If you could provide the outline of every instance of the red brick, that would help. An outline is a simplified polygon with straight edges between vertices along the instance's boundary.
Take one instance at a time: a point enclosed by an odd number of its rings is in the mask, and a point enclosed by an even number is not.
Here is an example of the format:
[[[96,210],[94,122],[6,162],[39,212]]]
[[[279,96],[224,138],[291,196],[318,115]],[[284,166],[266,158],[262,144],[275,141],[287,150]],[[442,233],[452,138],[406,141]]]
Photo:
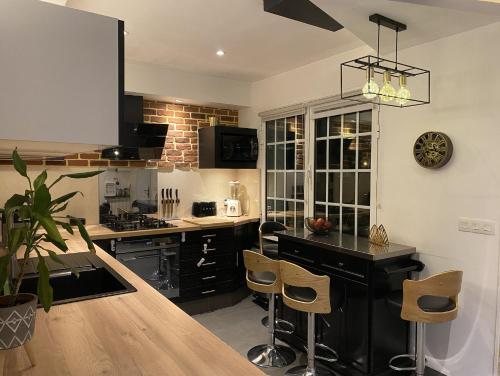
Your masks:
[[[228,115],[228,110],[222,109],[216,109],[215,112],[215,114],[220,115]]]
[[[167,104],[163,102],[151,102],[148,107],[156,109],[167,109]]]
[[[196,132],[190,132],[186,131],[185,133],[184,131],[184,136],[187,137],[197,137],[198,133]]]
[[[64,159],[78,159],[79,157],[79,155],[77,154],[73,154],[71,155],[65,156]]]
[[[143,117],[143,121],[149,123],[151,118],[149,115],[144,115]]]
[[[146,161],[131,161],[129,162],[130,166],[131,167],[146,167],[147,164]]]
[[[148,161],[147,163],[147,167],[158,167],[158,162]]]
[[[25,161],[27,165],[42,165],[45,163],[41,160],[29,160]],[[8,162],[10,162],[9,164],[11,163],[9,160]]]
[[[183,152],[183,155],[186,156],[198,156],[198,151],[196,150],[187,150]]]
[[[0,165],[4,166],[9,165],[7,166],[13,165],[13,162],[10,160],[0,160]]]
[[[168,131],[166,139],[166,143],[172,143],[174,142],[174,138],[170,136],[169,135],[170,131],[169,133]]]
[[[239,114],[238,110],[229,110],[229,115],[232,116],[238,117],[239,115]]]
[[[190,116],[190,114],[186,112],[178,111],[176,111],[174,116],[180,118],[189,118]]]
[[[222,116],[220,121],[233,123],[237,120],[234,117],[230,116]]]
[[[89,165],[89,161],[87,160],[67,160],[67,165],[70,166],[87,166]]]
[[[45,163],[48,166],[66,166],[66,161],[64,160],[46,160]]]
[[[129,162],[127,161],[110,161],[110,166],[115,167],[127,167],[129,166]]]
[[[176,144],[175,149],[178,150],[191,150],[192,148],[190,144]]]
[[[198,120],[194,119],[185,119],[185,124],[195,125],[195,127],[198,123]]]
[[[191,126],[191,131],[193,131],[197,132],[198,128],[198,126]]]
[[[157,110],[156,112],[158,116],[172,116],[176,113],[174,111],[168,110]]]
[[[166,161],[162,161],[158,162],[158,167],[161,168],[173,168],[174,164],[170,162]]]
[[[185,168],[189,168],[190,166],[190,164],[189,163],[177,162],[176,161],[175,166],[176,168],[185,169]]]
[[[184,133],[183,131],[173,130],[169,130],[167,134],[168,134],[168,136],[172,138],[177,137],[182,137]],[[167,143],[169,143],[169,140],[167,140]]]
[[[105,160],[91,160],[90,162],[90,166],[107,166],[109,165],[109,161]]]
[[[154,123],[167,123],[167,118],[163,117],[155,116],[151,116],[150,119],[151,122]]]
[[[212,108],[208,108],[204,107],[206,108],[201,108],[199,112],[206,114],[214,114],[215,110]]]
[[[200,111],[200,107],[194,106],[184,106],[184,111],[187,112],[198,112]]]
[[[80,159],[100,159],[100,153],[80,153],[79,155]]]
[[[184,124],[184,118],[178,118],[172,117],[168,117],[168,123],[179,124]]]
[[[179,124],[175,125],[175,130],[180,131],[189,131],[191,129],[189,125],[182,125]]]
[[[147,108],[143,110],[143,114],[146,115],[155,115],[157,114],[157,110],[155,109],[151,109]]]
[[[169,158],[167,159],[171,160],[170,156],[171,157],[176,156],[180,156],[182,155],[182,151],[180,150],[168,150],[167,149],[166,154]]]
[[[169,143],[165,144],[165,149],[174,149],[174,144],[172,143]]]
[[[206,116],[205,114],[197,113],[191,113],[191,118],[194,119],[206,120]]]
[[[198,125],[200,127],[208,127],[210,124],[207,122],[199,122]]]
[[[198,157],[196,156],[184,156],[184,162],[196,162],[198,161]]]
[[[168,156],[168,161],[171,162],[181,162],[183,161],[183,157],[181,155],[179,156]]]
[[[190,164],[191,168],[198,168],[199,164],[197,163],[192,163]]]
[[[170,110],[179,111],[183,111],[183,106],[181,105],[171,104],[167,104],[167,108]]]
[[[176,137],[175,140],[176,144],[179,143],[190,143],[190,139],[185,137]]]

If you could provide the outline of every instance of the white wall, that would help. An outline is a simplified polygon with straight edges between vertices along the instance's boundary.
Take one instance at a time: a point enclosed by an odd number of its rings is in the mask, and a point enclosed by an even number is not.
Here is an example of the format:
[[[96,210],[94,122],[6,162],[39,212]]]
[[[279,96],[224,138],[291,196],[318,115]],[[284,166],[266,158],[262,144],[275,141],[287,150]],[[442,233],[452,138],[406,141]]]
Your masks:
[[[250,83],[223,78],[197,74],[178,70],[156,65],[127,61],[125,65],[125,91],[169,100],[183,99],[193,103],[208,105],[250,106]]]
[[[464,270],[464,279],[459,318],[451,324],[430,325],[428,329],[427,351],[431,364],[445,373],[455,376],[493,376],[499,244],[498,227],[496,236],[488,236],[457,232],[457,221],[460,216],[500,221],[500,159],[497,154],[498,142],[500,138],[498,91],[500,84],[497,65],[500,57],[500,49],[494,47],[500,33],[500,23],[412,48],[401,52],[401,61],[431,69],[432,75],[432,104],[412,109],[394,109],[383,107],[380,114],[381,136],[379,150],[379,222],[385,225],[392,241],[416,246],[427,267],[426,274],[452,269]],[[259,127],[260,121],[256,114],[260,111],[294,104],[318,98],[339,94],[339,62],[363,55],[369,49],[358,49],[342,56],[336,56],[254,83],[252,87],[252,108],[240,111],[240,123]],[[413,144],[417,136],[427,130],[442,130],[451,137],[455,147],[455,155],[445,168],[435,171],[425,170],[416,164],[412,155]]]
[[[2,51],[0,55],[0,139],[50,141],[72,143],[114,145],[118,142],[118,20],[111,18],[84,12],[35,0],[1,0],[0,5],[0,44]]]

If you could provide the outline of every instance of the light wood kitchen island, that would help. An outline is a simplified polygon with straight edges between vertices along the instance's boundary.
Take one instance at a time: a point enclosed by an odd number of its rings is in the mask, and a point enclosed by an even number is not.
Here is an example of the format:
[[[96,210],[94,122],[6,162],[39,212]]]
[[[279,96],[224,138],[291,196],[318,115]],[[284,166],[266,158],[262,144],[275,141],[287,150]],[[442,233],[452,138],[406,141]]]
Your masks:
[[[42,309],[38,309],[35,334],[32,343],[37,358],[36,367],[31,367],[23,348],[8,350],[6,354],[5,375],[14,376],[44,376],[73,375],[78,376],[109,375],[132,376],[136,375],[175,376],[260,376],[264,374],[230,347],[101,249],[97,248],[97,255],[135,287],[138,292],[54,306],[47,315]],[[79,236],[63,233],[71,252],[81,252],[86,250],[85,244]]]

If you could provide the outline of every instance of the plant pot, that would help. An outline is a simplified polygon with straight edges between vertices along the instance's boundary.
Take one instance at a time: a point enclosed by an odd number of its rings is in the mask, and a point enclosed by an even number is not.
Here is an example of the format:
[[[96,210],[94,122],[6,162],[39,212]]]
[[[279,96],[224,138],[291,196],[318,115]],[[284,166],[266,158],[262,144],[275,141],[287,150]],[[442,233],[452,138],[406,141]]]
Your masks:
[[[8,307],[9,302],[14,298],[10,295],[0,297],[0,350],[15,348],[23,345],[31,339],[33,335],[35,327],[35,321],[38,298],[33,294],[23,293],[16,296],[16,305]]]

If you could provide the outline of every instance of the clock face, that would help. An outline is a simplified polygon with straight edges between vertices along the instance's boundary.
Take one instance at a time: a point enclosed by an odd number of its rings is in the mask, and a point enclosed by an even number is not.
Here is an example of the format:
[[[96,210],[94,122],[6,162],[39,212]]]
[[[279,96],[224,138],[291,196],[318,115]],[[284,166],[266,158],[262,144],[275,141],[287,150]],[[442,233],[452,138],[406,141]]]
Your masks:
[[[453,152],[453,146],[451,140],[446,134],[439,132],[427,132],[418,137],[418,138],[415,142],[413,151],[415,159],[421,167],[436,169],[442,167],[447,164],[451,157]]]

